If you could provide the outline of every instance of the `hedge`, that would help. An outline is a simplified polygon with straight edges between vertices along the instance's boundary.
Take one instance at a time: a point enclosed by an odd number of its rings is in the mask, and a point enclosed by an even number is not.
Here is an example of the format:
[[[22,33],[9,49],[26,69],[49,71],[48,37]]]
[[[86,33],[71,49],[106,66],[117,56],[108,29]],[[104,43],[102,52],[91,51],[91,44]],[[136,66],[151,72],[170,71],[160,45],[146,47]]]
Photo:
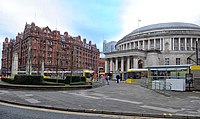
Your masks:
[[[12,84],[14,79],[10,78],[1,78],[1,80],[5,82],[10,83]]]
[[[34,75],[16,75],[15,74],[14,79],[8,78],[2,78],[2,81],[13,84],[17,84],[30,85],[38,85],[42,83],[43,81],[43,77],[42,76]]]
[[[44,78],[44,81],[57,83],[65,83],[65,80],[63,79],[54,79],[48,78]]]
[[[51,82],[55,83],[66,84],[77,85],[86,84],[86,78],[84,77],[76,76],[72,76],[72,79],[71,84],[70,81],[71,77],[69,76],[68,76],[64,79],[53,79],[47,78],[49,79],[44,79],[43,76],[33,75],[15,75],[14,79],[8,78],[2,78],[1,80],[8,83],[15,84],[31,85],[42,85],[46,83],[44,82]],[[48,86],[48,83],[47,84]]]
[[[77,82],[83,82],[81,83],[86,84],[86,78],[84,77],[76,76],[72,76],[72,80],[71,83],[70,82],[71,77],[69,76],[68,75],[65,79],[65,83],[68,84],[73,84],[73,83],[76,84],[74,83],[80,84]]]
[[[43,80],[43,76],[35,75],[15,75],[14,80],[15,83],[17,84],[32,85],[37,85],[41,84],[41,83]]]

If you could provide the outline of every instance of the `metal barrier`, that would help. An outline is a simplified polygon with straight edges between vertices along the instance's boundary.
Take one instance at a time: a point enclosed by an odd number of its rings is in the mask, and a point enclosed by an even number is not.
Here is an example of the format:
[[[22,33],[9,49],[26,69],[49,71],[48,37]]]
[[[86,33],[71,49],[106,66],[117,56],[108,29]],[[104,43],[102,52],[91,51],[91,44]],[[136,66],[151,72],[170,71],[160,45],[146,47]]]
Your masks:
[[[144,81],[140,80],[142,81],[140,84],[141,86],[152,90],[156,92],[161,93],[167,96],[169,96],[169,94],[167,92],[171,91],[171,86],[172,84],[165,81],[163,81],[155,80],[150,82],[146,80],[145,81],[143,80]]]

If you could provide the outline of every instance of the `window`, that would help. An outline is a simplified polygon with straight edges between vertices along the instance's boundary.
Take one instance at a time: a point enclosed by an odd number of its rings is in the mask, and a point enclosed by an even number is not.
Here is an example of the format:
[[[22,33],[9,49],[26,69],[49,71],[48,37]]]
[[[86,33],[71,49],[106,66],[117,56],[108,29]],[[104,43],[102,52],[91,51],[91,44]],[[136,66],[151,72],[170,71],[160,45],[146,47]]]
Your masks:
[[[52,48],[50,46],[49,51],[52,51]]]
[[[169,58],[165,58],[165,65],[169,65]]]
[[[176,65],[180,65],[180,58],[176,58]]]
[[[177,51],[179,50],[179,39],[178,38],[174,38],[174,50]]]

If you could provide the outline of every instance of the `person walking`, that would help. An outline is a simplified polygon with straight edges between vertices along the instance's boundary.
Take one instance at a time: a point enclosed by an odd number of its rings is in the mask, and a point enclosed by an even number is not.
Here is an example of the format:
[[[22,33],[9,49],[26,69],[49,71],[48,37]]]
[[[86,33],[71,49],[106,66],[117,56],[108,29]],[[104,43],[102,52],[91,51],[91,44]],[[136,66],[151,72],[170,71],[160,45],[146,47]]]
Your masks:
[[[106,80],[107,85],[109,85],[109,77],[110,79],[109,75],[105,78]]]
[[[118,84],[120,80],[120,76],[118,74],[116,77],[117,82]]]

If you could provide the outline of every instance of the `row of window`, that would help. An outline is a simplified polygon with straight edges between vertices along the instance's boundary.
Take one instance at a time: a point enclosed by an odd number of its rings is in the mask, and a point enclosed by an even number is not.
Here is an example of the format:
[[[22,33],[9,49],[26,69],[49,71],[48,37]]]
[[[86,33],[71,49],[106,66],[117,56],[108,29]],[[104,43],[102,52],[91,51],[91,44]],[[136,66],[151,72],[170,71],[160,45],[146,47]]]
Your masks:
[[[164,42],[163,38],[159,39],[153,39],[141,41],[137,41],[125,44],[120,45],[118,48],[119,50],[130,49],[134,48],[135,47],[136,49],[140,48],[138,49],[143,49],[143,45],[146,50],[148,47],[149,44],[150,46],[150,48],[154,47],[155,44],[155,49],[161,49],[161,50],[163,49],[163,45],[167,45],[162,43],[164,43]],[[180,50],[193,50],[192,47],[195,47],[196,43],[196,39],[199,43],[200,41],[200,39],[198,38],[171,38],[171,49],[175,50],[179,50],[179,44],[180,46]],[[187,48],[185,48],[185,47],[186,44],[186,47],[189,47]],[[169,42],[168,45],[170,45]],[[179,43],[180,41],[180,45]]]
[[[170,63],[170,59],[169,58],[165,58],[165,65],[169,65]],[[176,65],[180,65],[181,63],[181,59],[180,58],[176,58]]]

